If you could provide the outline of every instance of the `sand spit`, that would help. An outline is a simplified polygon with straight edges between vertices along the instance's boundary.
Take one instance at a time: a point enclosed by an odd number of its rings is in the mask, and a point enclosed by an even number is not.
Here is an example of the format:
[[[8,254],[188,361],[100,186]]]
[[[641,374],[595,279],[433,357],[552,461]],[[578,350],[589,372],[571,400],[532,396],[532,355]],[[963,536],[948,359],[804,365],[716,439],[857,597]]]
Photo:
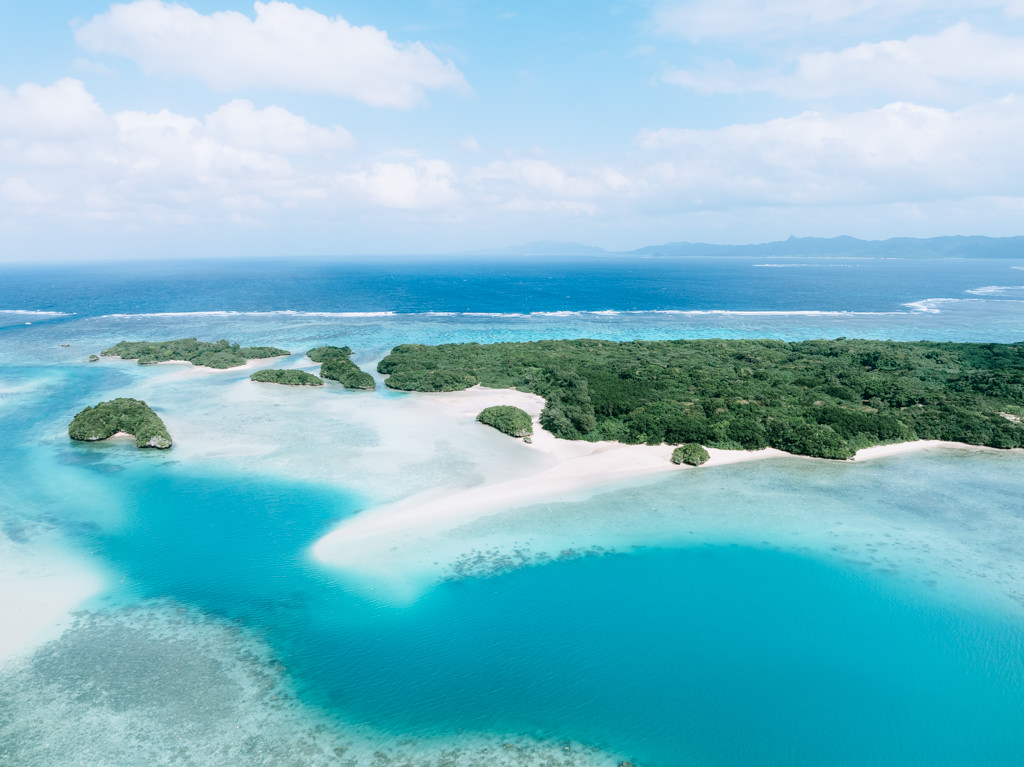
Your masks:
[[[418,395],[429,407],[446,410],[452,417],[472,417],[486,406],[498,404],[513,405],[527,411],[534,421],[533,443],[521,447],[542,454],[545,459],[534,472],[501,481],[487,481],[471,488],[435,488],[386,505],[364,511],[345,521],[313,546],[313,557],[329,566],[374,573],[376,555],[404,544],[435,537],[476,520],[506,510],[543,502],[557,502],[588,494],[594,489],[671,472],[694,471],[692,467],[671,464],[672,446],[625,445],[613,442],[585,442],[559,439],[539,427],[539,416],[545,402],[540,396],[514,390],[495,390],[477,386],[461,392]],[[793,455],[773,448],[756,451],[709,449],[710,459],[700,470],[728,464],[782,457],[821,460]],[[863,461],[939,447],[986,449],[958,443],[923,440],[860,450],[854,460]]]

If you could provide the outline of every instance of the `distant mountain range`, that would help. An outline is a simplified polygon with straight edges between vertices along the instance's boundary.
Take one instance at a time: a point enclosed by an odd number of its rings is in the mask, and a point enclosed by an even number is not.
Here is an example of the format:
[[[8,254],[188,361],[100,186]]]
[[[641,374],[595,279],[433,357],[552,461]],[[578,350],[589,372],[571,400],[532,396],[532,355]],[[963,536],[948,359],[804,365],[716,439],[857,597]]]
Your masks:
[[[597,256],[630,255],[651,257],[714,256],[777,257],[829,257],[964,258],[1024,258],[1024,236],[998,238],[981,236],[950,236],[930,238],[914,238],[904,237],[881,240],[863,240],[847,236],[830,238],[808,237],[791,237],[786,240],[760,244],[736,245],[722,245],[680,242],[649,246],[626,252],[611,252],[603,249],[574,242],[539,241],[520,246],[480,251],[474,251],[474,255],[512,256]]]

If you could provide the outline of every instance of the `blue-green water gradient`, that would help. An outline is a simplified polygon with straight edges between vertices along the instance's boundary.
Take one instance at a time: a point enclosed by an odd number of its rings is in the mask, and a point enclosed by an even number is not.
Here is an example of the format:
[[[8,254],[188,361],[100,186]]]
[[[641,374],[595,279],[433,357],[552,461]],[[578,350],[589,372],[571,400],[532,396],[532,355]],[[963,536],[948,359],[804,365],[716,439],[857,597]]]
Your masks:
[[[951,604],[900,581],[826,559],[767,548],[707,544],[558,562],[490,577],[442,583],[411,604],[397,606],[356,589],[308,560],[305,550],[331,521],[352,511],[359,500],[311,486],[221,475],[195,475],[170,465],[159,472],[131,468],[108,475],[131,514],[125,523],[81,533],[123,580],[120,600],[165,597],[253,629],[270,643],[301,688],[304,700],[345,721],[371,723],[394,736],[451,734],[464,730],[529,733],[549,737],[569,737],[635,756],[640,764],[805,765],[1014,764],[1024,746],[1024,626],[1015,619]]]

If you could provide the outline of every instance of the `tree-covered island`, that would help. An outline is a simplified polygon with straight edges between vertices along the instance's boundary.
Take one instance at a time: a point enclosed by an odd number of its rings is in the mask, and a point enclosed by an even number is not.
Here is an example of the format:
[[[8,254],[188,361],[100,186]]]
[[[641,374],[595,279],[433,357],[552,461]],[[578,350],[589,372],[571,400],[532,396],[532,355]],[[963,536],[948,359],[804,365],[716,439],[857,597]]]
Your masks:
[[[270,383],[294,386],[323,386],[323,380],[319,377],[305,371],[292,369],[264,369],[250,374],[250,380],[257,382]]]
[[[520,408],[512,406],[492,406],[486,408],[478,414],[476,420],[494,428],[510,436],[517,437],[527,437],[533,434],[532,420],[529,414]]]
[[[795,342],[775,340],[701,340],[616,342],[592,340],[570,340],[488,344],[404,345],[396,347],[377,366],[391,388],[413,391],[453,391],[479,384],[495,388],[515,388],[543,396],[547,403],[541,415],[542,426],[559,438],[593,441],[610,440],[631,444],[694,443],[717,448],[758,450],[769,446],[797,454],[844,460],[868,446],[930,438],[1006,449],[1024,446],[1024,343],[1009,344],[875,341],[842,339]]]
[[[120,432],[134,436],[138,448],[149,448],[166,449],[172,447],[172,440],[162,420],[144,401],[129,398],[118,398],[113,400],[102,402],[93,407],[87,407],[76,415],[67,428],[70,439],[82,441],[97,441],[106,439]]]
[[[193,337],[168,341],[154,342],[138,342],[122,341],[110,348],[101,352],[101,356],[111,356],[129,360],[137,360],[140,365],[153,364],[170,361],[187,361],[196,366],[223,369],[246,365],[247,360],[264,359],[290,355],[289,351],[273,347],[242,347],[222,339],[214,343],[199,341]]]
[[[308,351],[306,356],[313,361],[321,364],[321,377],[339,382],[347,388],[358,390],[375,390],[375,382],[372,376],[359,368],[350,359],[353,350],[349,347],[321,346]]]

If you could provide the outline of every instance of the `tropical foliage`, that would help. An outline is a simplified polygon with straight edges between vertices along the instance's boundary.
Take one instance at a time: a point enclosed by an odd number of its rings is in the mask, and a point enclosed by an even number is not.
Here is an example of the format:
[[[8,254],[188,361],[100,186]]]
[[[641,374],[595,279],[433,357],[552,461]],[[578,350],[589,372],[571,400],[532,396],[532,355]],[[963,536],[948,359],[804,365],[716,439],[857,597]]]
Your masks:
[[[693,466],[699,466],[705,463],[710,459],[710,455],[704,447],[696,443],[687,443],[676,448],[672,454],[671,461],[676,464],[685,464]]]
[[[315,362],[321,362],[321,377],[339,382],[347,388],[359,390],[374,390],[376,385],[372,376],[359,368],[350,359],[352,352],[350,347],[323,346],[309,350],[306,356]]]
[[[271,383],[295,386],[323,386],[323,379],[304,371],[292,369],[264,369],[250,375],[250,379],[257,382]]]
[[[123,341],[108,349],[101,352],[101,356],[115,356],[125,359],[137,359],[141,365],[170,361],[186,361],[198,366],[222,369],[241,366],[251,359],[261,359],[290,355],[289,351],[273,347],[242,347],[222,339],[214,343],[198,341],[194,338],[157,342],[135,342]]]
[[[476,420],[484,424],[491,426],[508,435],[515,437],[525,437],[533,434],[532,421],[530,415],[523,410],[513,406],[490,406],[479,413]]]
[[[171,447],[172,441],[163,422],[155,412],[143,401],[130,398],[118,398],[113,400],[100,403],[93,407],[88,407],[77,414],[68,426],[68,434],[73,440],[88,441],[96,441],[106,439],[119,432],[135,436],[137,448],[150,447],[164,449]]]
[[[921,439],[937,439],[1003,448],[1024,447],[1024,427],[1010,417],[1024,415],[1024,345],[873,341],[842,339],[795,342],[775,340],[702,340],[613,342],[593,340],[573,340],[491,344],[401,345],[377,365],[389,387],[417,391],[450,391],[480,384],[497,388],[513,387],[541,395],[548,400],[540,419],[543,427],[561,438],[655,444],[695,443],[724,449],[759,449],[770,446],[798,454],[846,459],[865,446]]]

